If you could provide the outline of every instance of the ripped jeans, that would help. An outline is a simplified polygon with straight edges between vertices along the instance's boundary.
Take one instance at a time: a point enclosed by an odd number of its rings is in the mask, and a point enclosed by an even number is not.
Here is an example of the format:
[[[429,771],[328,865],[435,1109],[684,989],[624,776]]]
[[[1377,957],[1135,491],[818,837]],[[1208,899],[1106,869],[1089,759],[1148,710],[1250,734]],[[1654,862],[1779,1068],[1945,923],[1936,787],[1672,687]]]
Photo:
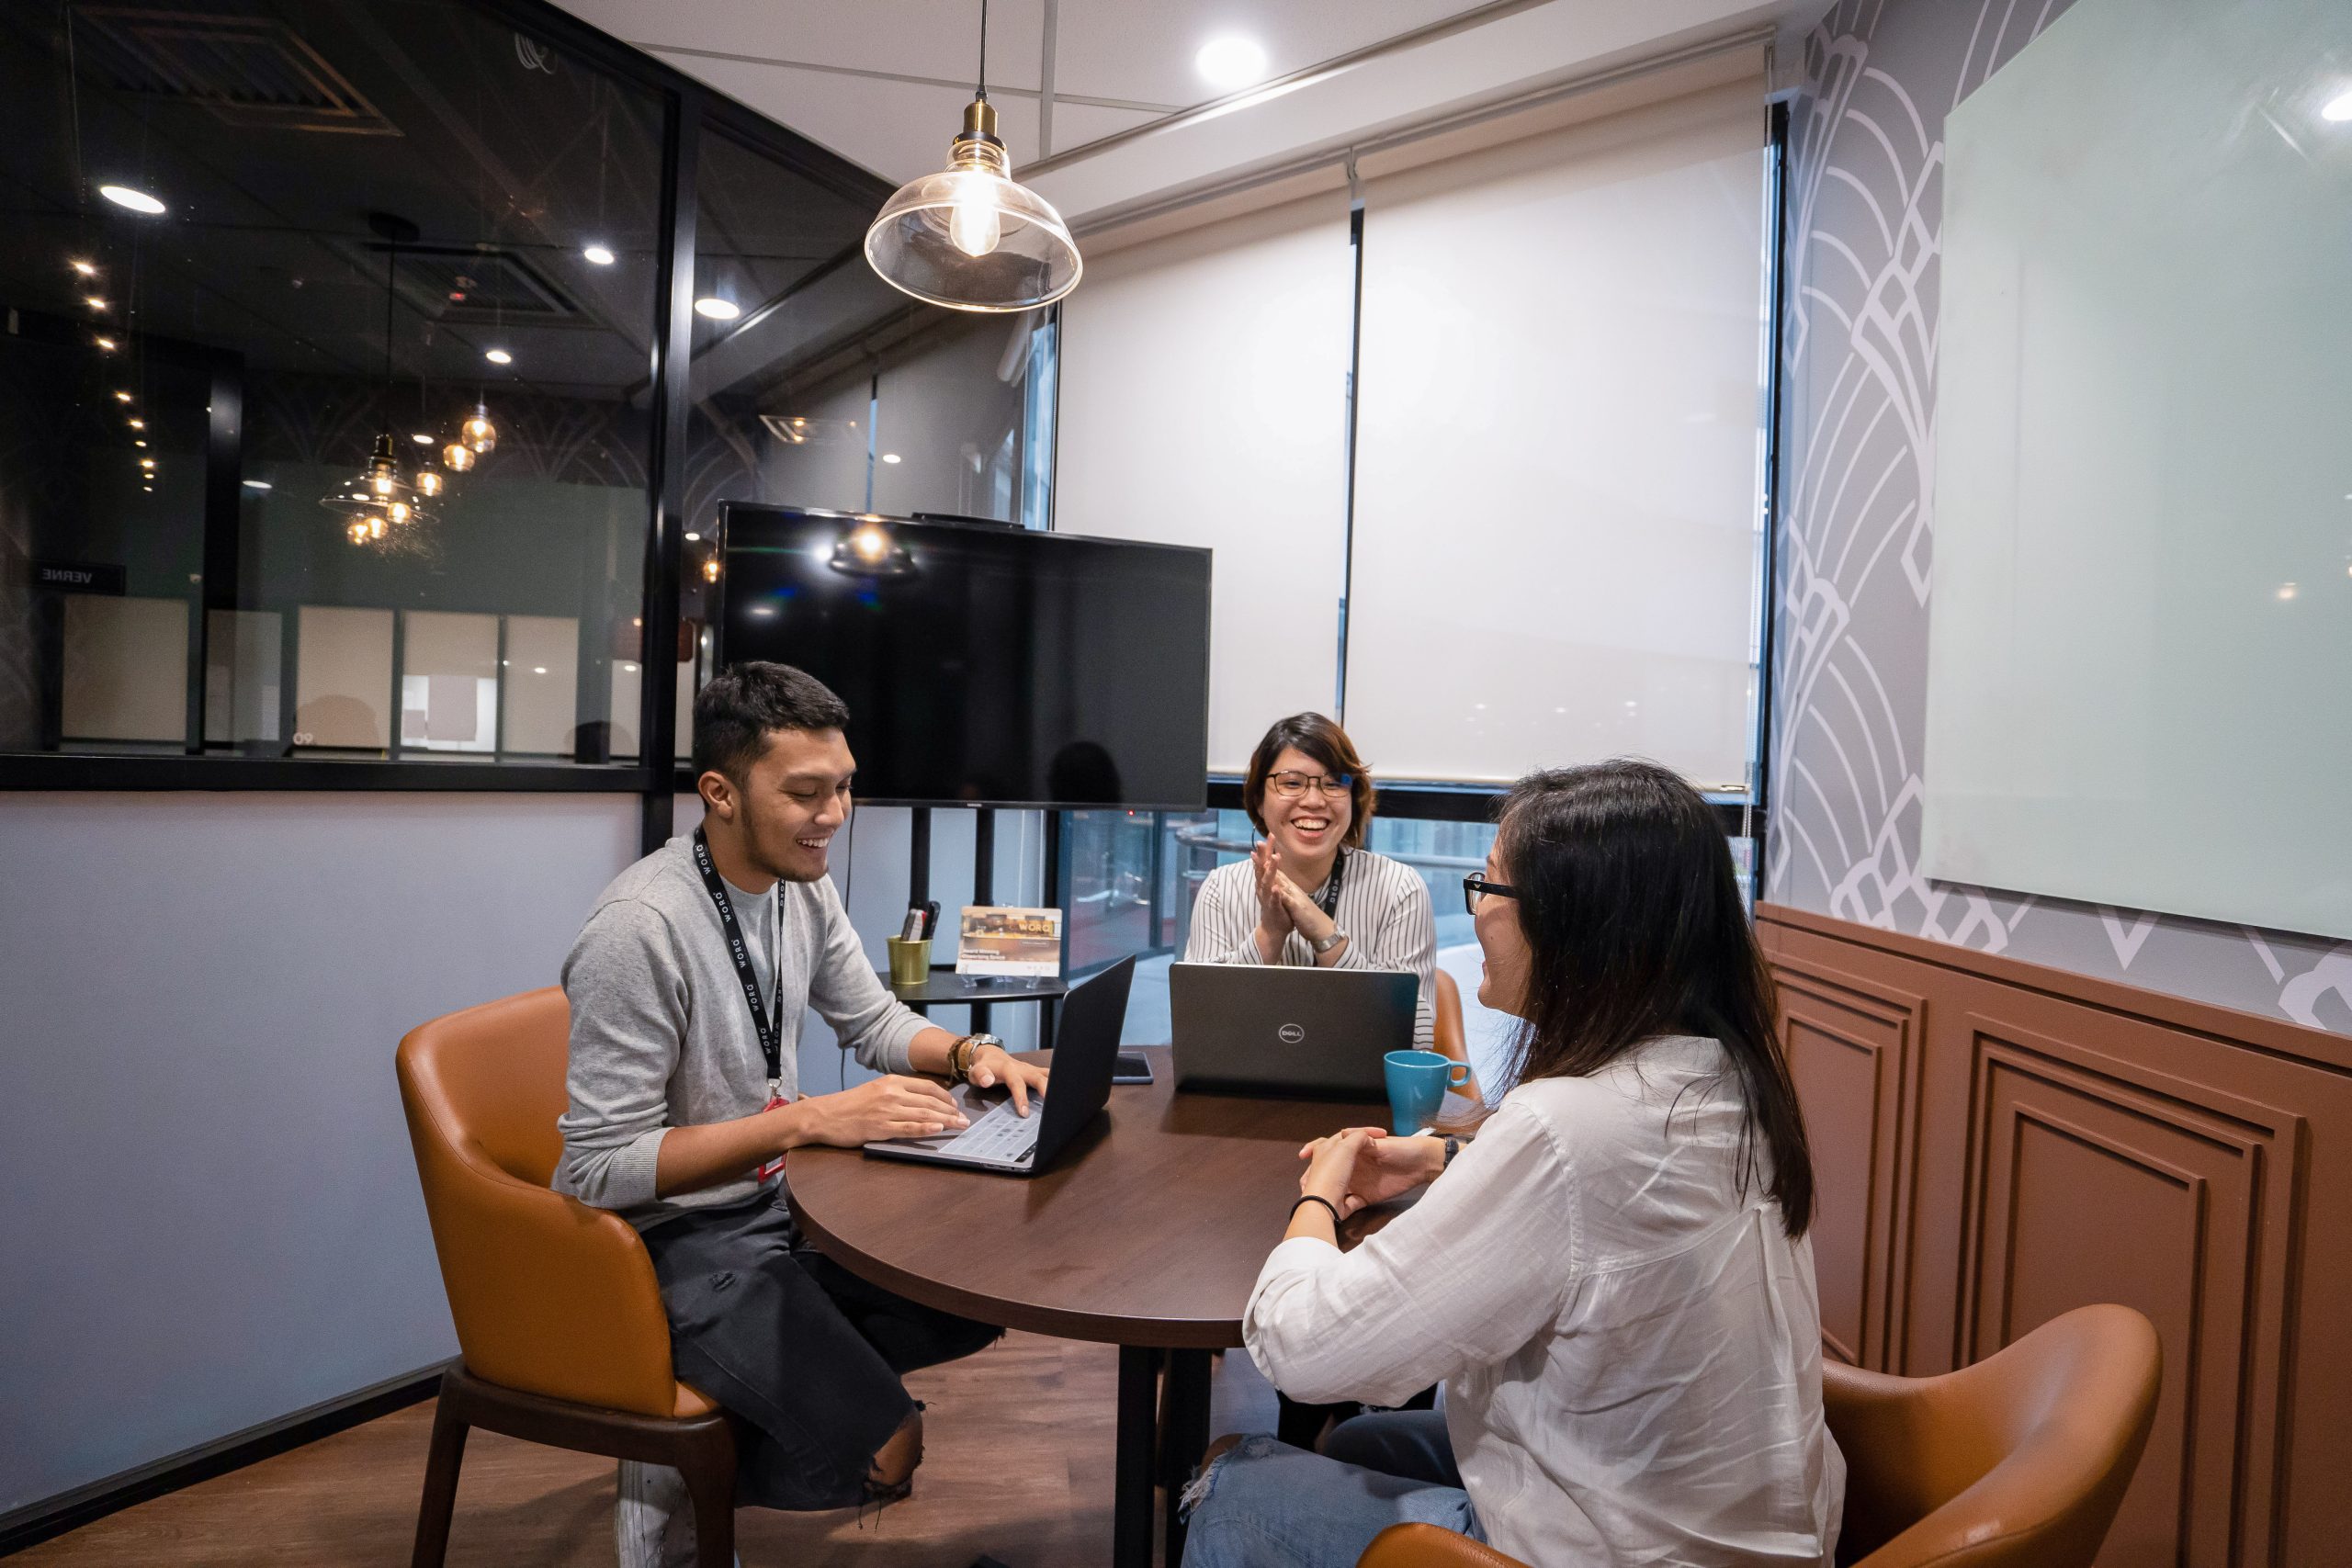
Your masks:
[[[1452,1453],[1442,1412],[1409,1410],[1362,1416],[1333,1428],[1320,1456],[1261,1435],[1246,1438],[1210,1465],[1184,1494],[1190,1519],[1182,1568],[1351,1568],[1382,1529],[1408,1521],[1432,1524],[1485,1540]]]

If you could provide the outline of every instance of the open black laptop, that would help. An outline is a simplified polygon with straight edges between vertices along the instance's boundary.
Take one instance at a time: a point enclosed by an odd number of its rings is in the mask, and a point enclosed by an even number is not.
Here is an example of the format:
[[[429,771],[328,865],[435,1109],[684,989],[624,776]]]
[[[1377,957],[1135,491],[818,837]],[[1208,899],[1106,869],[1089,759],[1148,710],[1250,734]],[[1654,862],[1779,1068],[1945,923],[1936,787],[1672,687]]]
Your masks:
[[[1170,965],[1171,1040],[1176,1089],[1182,1090],[1369,1100],[1385,1100],[1385,1054],[1412,1047],[1419,981],[1410,972],[1178,963]]]
[[[951,1092],[972,1122],[961,1131],[927,1137],[872,1141],[863,1145],[867,1154],[884,1157],[962,1166],[1017,1175],[1034,1175],[1043,1170],[1107,1103],[1134,969],[1133,957],[1120,960],[1067,994],[1060,1003],[1048,1095],[1032,1097],[1029,1115],[1021,1117],[1001,1089],[977,1091],[959,1085]]]

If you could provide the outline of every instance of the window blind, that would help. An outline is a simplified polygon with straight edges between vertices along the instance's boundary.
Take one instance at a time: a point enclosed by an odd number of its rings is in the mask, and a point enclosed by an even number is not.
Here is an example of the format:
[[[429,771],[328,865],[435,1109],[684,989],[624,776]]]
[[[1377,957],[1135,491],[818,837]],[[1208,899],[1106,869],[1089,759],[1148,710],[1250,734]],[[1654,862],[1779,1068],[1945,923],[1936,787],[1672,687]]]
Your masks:
[[[1499,784],[1529,769],[1635,752],[1670,764],[1703,787],[1744,787],[1752,727],[1765,384],[1766,111],[1759,76],[1423,165],[1366,183],[1355,507],[1345,723],[1383,778]]]
[[[1091,258],[1083,285],[1063,304],[1055,525],[1058,531],[1211,547],[1215,551],[1208,761],[1212,772],[1239,772],[1268,723],[1290,712],[1333,709],[1345,528],[1345,403],[1353,284],[1347,195],[1337,191]]]

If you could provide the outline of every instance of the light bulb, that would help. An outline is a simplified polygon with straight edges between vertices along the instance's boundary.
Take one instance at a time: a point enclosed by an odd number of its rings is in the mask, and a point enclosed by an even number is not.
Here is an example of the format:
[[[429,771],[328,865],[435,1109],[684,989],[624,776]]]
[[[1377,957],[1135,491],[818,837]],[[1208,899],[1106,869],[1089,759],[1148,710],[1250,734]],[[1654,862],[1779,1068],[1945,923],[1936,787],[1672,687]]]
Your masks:
[[[442,477],[436,470],[425,469],[419,472],[416,482],[419,492],[428,498],[438,497],[442,492],[445,484]]]
[[[857,529],[851,536],[851,545],[860,557],[870,562],[878,562],[888,556],[889,548],[888,537],[881,528],[869,525]]]
[[[370,538],[381,538],[385,532],[385,521],[379,516],[368,519],[367,532]]]
[[[989,175],[974,174],[961,177],[951,211],[948,234],[957,248],[974,258],[988,255],[997,248],[1001,239],[1001,222]]]
[[[370,485],[378,496],[390,496],[395,487],[395,479],[390,474],[379,472],[371,475]]]
[[[368,529],[365,521],[355,520],[347,526],[347,535],[352,543],[357,544],[365,542],[368,537]]]
[[[397,524],[408,522],[412,514],[411,509],[406,502],[395,500],[390,504],[388,511],[390,521]]]
[[[145,215],[160,215],[166,210],[165,204],[149,193],[132,187],[117,185],[106,185],[99,187],[99,194],[107,199],[130,210]]]
[[[702,568],[702,574],[707,581],[715,582],[718,581],[720,574],[720,562],[715,555],[706,558]]]
[[[445,466],[453,472],[463,473],[474,467],[475,454],[472,449],[459,442],[452,442],[444,448],[442,454]]]
[[[497,434],[496,428],[485,413],[478,410],[477,413],[465,421],[461,428],[460,440],[478,455],[486,455],[495,448]]]

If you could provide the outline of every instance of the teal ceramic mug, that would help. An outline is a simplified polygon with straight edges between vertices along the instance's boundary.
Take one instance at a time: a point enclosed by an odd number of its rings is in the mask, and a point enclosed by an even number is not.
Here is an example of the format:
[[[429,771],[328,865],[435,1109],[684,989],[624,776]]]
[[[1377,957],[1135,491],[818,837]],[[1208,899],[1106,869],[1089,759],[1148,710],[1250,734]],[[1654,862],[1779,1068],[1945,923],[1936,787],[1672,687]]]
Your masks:
[[[1386,1053],[1384,1059],[1386,1089],[1392,1113],[1391,1131],[1400,1136],[1420,1134],[1436,1121],[1447,1090],[1468,1081],[1469,1066],[1431,1051],[1404,1050]]]

